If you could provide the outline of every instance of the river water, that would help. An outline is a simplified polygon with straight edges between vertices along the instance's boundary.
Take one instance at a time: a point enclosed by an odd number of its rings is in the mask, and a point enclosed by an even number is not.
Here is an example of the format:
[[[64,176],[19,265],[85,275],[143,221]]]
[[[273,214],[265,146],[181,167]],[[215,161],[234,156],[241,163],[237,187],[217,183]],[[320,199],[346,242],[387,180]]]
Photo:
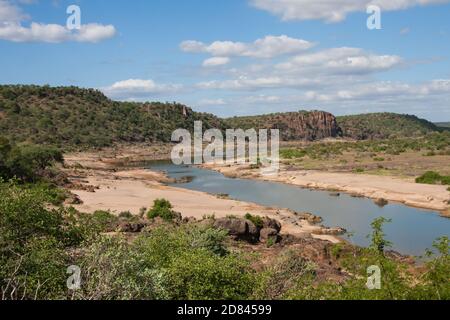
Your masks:
[[[253,180],[228,178],[218,172],[187,166],[178,166],[165,162],[150,164],[151,169],[165,172],[172,178],[192,177],[191,182],[172,184],[173,186],[215,194],[227,194],[233,199],[260,204],[264,206],[286,208],[299,212],[310,212],[323,218],[323,224],[330,227],[339,226],[349,231],[350,235],[348,239],[353,243],[360,246],[367,246],[369,242],[367,236],[371,231],[370,223],[376,218],[382,216],[393,220],[384,227],[387,239],[393,243],[393,249],[405,254],[422,255],[427,248],[431,248],[433,241],[442,236],[450,236],[450,219],[442,217],[436,212],[418,209],[399,204],[391,203],[383,207],[376,206],[372,200],[364,198],[355,198],[342,193],[339,197],[331,196],[329,192],[305,189],[300,187],[281,183]]]

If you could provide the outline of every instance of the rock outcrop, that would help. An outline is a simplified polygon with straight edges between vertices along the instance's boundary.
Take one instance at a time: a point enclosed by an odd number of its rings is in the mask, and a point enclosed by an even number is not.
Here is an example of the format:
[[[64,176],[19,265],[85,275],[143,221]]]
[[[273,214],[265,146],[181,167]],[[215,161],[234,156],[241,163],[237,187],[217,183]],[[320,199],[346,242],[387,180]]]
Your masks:
[[[230,236],[231,236],[236,240],[241,240],[252,243],[256,243],[259,241],[263,243],[267,243],[270,242],[274,244],[279,242],[281,239],[280,233],[281,229],[281,225],[279,221],[266,217],[262,218],[262,225],[257,226],[251,221],[245,218],[231,217],[216,219],[213,225],[216,228],[227,230]]]
[[[253,243],[257,242],[259,238],[259,229],[250,221],[245,219],[239,218],[230,217],[218,219],[214,221],[214,227],[223,229],[228,231],[229,235],[233,237],[236,240],[242,240],[247,241]]]
[[[321,111],[313,111],[309,112],[303,111],[297,112],[281,113],[250,117],[237,117],[226,120],[229,125],[235,128],[250,129],[250,128],[261,129],[280,129],[280,138],[285,141],[296,140],[304,140],[311,141],[333,137],[338,137],[342,135],[342,131],[338,124],[335,116],[330,113]]]

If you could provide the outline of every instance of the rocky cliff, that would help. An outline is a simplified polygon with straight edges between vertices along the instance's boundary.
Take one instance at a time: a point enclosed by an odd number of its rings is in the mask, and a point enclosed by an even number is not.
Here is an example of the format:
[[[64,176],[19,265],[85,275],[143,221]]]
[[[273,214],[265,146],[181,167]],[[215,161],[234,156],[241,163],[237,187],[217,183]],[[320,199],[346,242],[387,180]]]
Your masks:
[[[313,111],[309,112],[303,111],[298,112],[280,113],[259,116],[245,117],[236,117],[225,120],[232,127],[246,129],[252,128],[259,129],[279,129],[281,139],[285,141],[292,140],[305,140],[309,141],[333,137],[338,137],[342,135],[342,131],[338,124],[335,116],[329,113],[321,111]]]

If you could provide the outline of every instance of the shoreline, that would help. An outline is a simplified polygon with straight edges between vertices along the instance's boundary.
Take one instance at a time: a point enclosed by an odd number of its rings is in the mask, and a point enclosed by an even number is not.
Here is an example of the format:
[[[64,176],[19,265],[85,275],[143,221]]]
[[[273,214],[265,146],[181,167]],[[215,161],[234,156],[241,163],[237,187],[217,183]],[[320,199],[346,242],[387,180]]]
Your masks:
[[[395,177],[379,176],[338,172],[328,172],[312,170],[298,170],[292,171],[285,168],[281,168],[279,174],[274,176],[261,176],[258,170],[252,169],[247,165],[226,165],[204,164],[201,168],[217,171],[231,178],[252,179],[266,181],[277,182],[297,186],[311,190],[316,190],[332,192],[340,192],[345,193],[351,196],[362,197],[374,200],[384,199],[390,202],[397,203],[411,207],[440,213],[444,217],[450,217],[450,197],[450,193],[446,190],[448,186],[419,184]]]
[[[258,169],[252,169],[247,165],[221,165],[205,164],[199,167],[217,171],[229,177],[270,181],[294,185],[311,190],[316,190],[345,193],[351,196],[368,198],[373,200],[384,199],[392,203],[396,203],[415,208],[437,212],[444,217],[450,217],[450,194],[447,190],[447,186],[418,184],[414,181],[391,176],[381,176],[343,172],[308,170],[291,170],[286,166],[281,166],[279,174],[273,177],[261,176]],[[81,164],[85,167],[96,170],[115,170],[115,168],[133,168],[140,167],[142,163],[153,161],[170,161],[167,150],[171,150],[166,146],[154,146],[149,148],[141,146],[129,146],[116,149],[107,149],[97,153],[86,152],[70,154],[66,156],[67,161],[73,165]]]
[[[95,186],[89,190],[69,189],[84,203],[72,205],[78,210],[83,212],[92,213],[98,210],[110,210],[114,215],[128,210],[136,216],[143,207],[148,209],[152,206],[154,200],[162,198],[169,200],[172,204],[175,211],[180,212],[183,217],[191,217],[201,220],[204,216],[213,215],[217,218],[223,218],[229,216],[243,217],[248,213],[262,217],[266,216],[280,222],[282,226],[281,234],[326,241],[336,243],[346,241],[338,236],[327,233],[337,228],[327,228],[311,222],[288,209],[265,207],[254,203],[221,198],[216,195],[166,185],[170,180],[162,173],[142,168],[126,169],[112,169],[104,165],[104,161],[92,161],[96,156],[84,158],[77,155],[67,157],[67,164],[95,164],[96,168],[66,169],[72,179],[87,186]]]

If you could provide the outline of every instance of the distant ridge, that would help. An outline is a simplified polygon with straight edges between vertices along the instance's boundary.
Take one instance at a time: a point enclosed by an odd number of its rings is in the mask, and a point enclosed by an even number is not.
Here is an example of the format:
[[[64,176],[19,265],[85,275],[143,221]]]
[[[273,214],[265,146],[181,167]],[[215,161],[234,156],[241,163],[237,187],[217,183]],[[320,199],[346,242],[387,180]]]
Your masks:
[[[72,87],[58,87],[23,85],[0,86],[0,135],[16,143],[29,142],[40,144],[50,144],[66,148],[86,148],[111,146],[118,143],[139,143],[170,142],[172,132],[180,127],[192,131],[195,121],[202,121],[204,129],[215,128],[223,130],[230,128],[280,129],[281,140],[299,140],[312,141],[332,137],[347,137],[357,139],[381,139],[395,137],[413,137],[444,130],[432,123],[414,116],[389,113],[378,113],[350,116],[336,117],[330,113],[322,111],[306,111],[279,113],[264,115],[223,119],[211,114],[196,112],[183,104],[154,102],[142,103],[113,101],[97,90]]]
[[[417,137],[425,135],[429,133],[440,131],[440,129],[434,124],[426,120],[418,118],[417,116],[391,113],[373,113],[369,114],[366,114],[337,117],[337,121],[343,132],[343,136],[361,140],[370,139],[400,138],[403,137]]]
[[[438,122],[440,123],[435,123],[436,126],[440,128],[449,128],[450,130],[450,122]]]

